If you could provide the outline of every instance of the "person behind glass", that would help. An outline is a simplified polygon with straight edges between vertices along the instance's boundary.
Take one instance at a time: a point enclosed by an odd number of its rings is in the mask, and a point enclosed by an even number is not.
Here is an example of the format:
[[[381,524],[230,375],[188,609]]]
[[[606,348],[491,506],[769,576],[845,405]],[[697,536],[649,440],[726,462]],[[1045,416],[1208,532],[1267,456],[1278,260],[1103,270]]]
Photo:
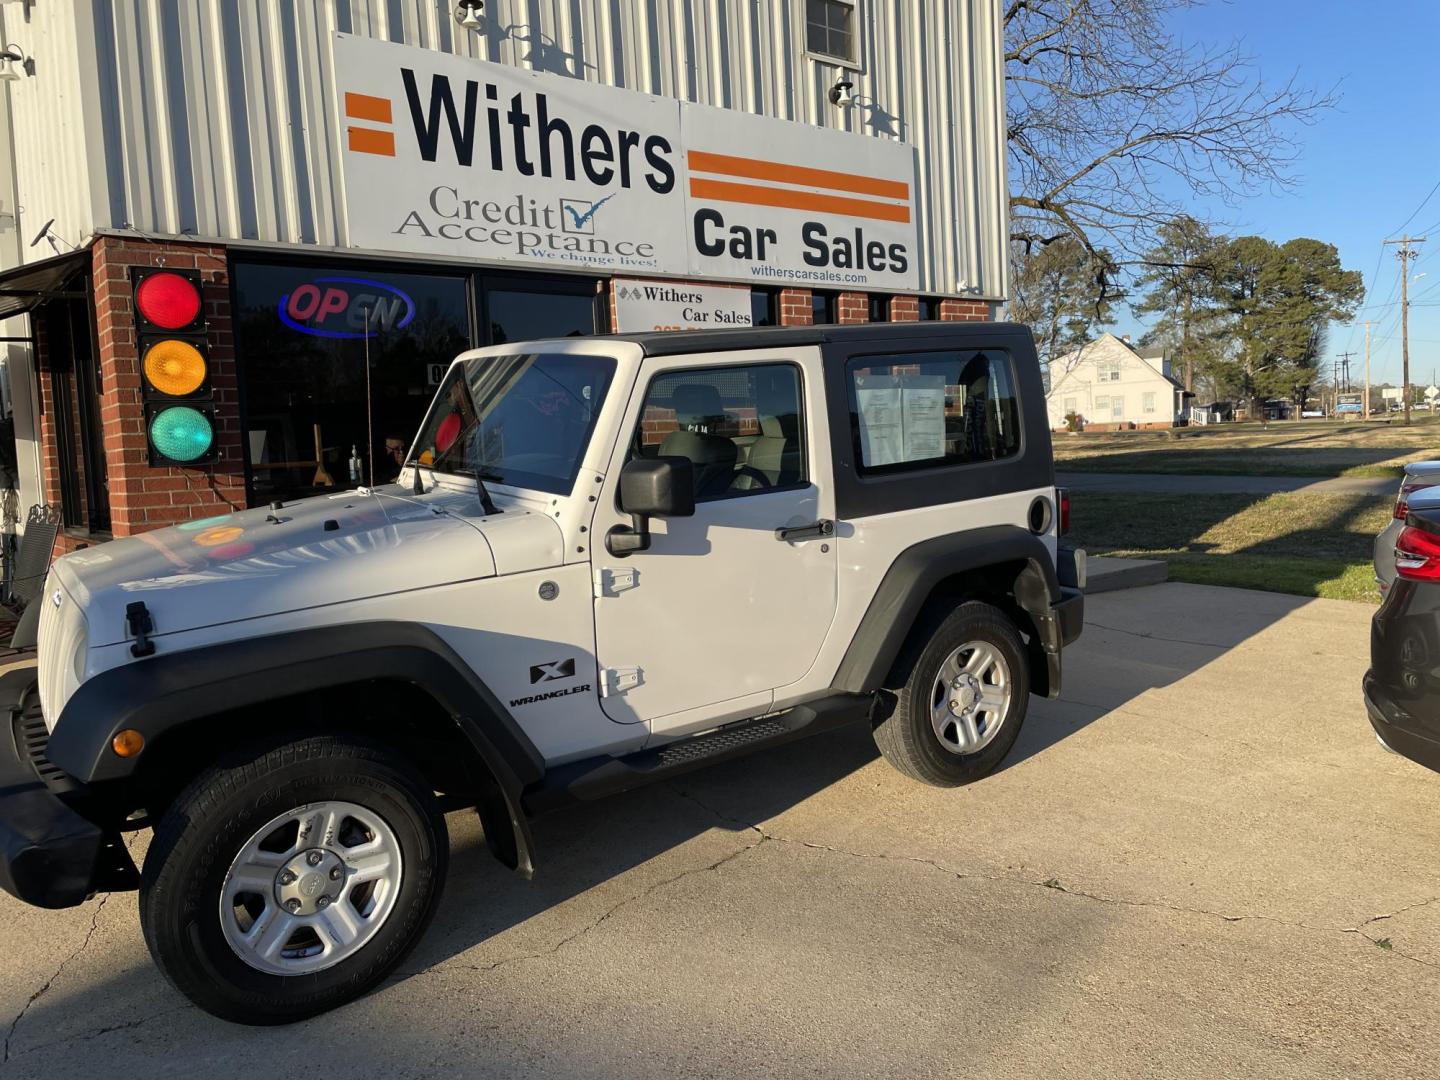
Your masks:
[[[384,459],[386,463],[386,470],[390,482],[397,482],[406,460],[406,446],[404,440],[399,437],[386,437],[384,443]]]

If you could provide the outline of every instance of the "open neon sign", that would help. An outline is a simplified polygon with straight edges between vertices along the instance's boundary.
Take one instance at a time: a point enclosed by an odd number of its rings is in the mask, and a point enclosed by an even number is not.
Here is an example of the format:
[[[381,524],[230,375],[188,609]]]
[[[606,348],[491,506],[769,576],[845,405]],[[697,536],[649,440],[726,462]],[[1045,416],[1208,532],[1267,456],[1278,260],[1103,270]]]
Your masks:
[[[298,332],[314,336],[337,339],[362,339],[379,331],[403,329],[413,321],[417,310],[414,300],[401,289],[376,280],[344,276],[317,277],[279,298],[278,316],[282,323]]]

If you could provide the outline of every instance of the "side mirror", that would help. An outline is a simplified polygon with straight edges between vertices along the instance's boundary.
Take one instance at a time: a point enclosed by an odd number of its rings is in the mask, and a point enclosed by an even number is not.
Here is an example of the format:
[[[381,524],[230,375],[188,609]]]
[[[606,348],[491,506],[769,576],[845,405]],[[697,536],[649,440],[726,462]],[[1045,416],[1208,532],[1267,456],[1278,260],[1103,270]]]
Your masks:
[[[631,515],[632,525],[615,525],[606,536],[606,546],[610,554],[621,557],[635,552],[648,550],[650,546],[649,518],[654,517],[689,517],[695,512],[693,464],[687,457],[658,457],[630,460],[622,469],[619,486],[619,508]]]

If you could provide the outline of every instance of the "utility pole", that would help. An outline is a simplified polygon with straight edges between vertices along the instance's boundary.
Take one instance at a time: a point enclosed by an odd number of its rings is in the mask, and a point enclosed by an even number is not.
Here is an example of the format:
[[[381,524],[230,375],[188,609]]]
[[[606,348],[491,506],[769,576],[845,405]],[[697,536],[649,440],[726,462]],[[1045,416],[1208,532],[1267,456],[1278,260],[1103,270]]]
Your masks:
[[[1410,412],[1410,387],[1408,341],[1408,290],[1410,262],[1418,257],[1418,252],[1412,250],[1412,246],[1425,242],[1426,237],[1411,238],[1408,234],[1398,240],[1385,240],[1382,244],[1399,246],[1397,253],[1401,267],[1401,299],[1403,423],[1408,425],[1411,419]]]
[[[1350,359],[1355,353],[1347,351],[1343,353],[1338,354],[1338,361],[1341,366],[1342,370],[1343,391],[1348,393],[1350,389],[1349,363]]]
[[[1365,348],[1365,380],[1364,403],[1364,419],[1368,422],[1371,413],[1370,394],[1371,389],[1370,366],[1371,321],[1367,320],[1366,325]]]

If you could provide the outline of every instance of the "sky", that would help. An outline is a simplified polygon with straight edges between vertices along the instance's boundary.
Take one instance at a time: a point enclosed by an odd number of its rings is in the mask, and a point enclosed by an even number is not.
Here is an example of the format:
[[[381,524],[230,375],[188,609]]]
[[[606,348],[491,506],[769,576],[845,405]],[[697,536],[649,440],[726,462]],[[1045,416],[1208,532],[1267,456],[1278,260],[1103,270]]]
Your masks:
[[[1440,118],[1440,99],[1427,79],[1435,42],[1440,35],[1440,3],[1435,0],[1236,0],[1212,2],[1175,16],[1174,29],[1188,42],[1207,45],[1239,41],[1267,81],[1281,81],[1297,72],[1302,83],[1320,90],[1337,89],[1340,103],[1311,126],[1296,129],[1301,145],[1294,189],[1252,196],[1236,206],[1198,204],[1193,211],[1236,234],[1258,234],[1278,242],[1302,236],[1336,244],[1344,267],[1364,273],[1368,297],[1355,325],[1333,325],[1326,359],[1351,350],[1351,384],[1363,386],[1365,319],[1372,319],[1371,381],[1400,383],[1399,262],[1392,247],[1381,250],[1381,241],[1402,234],[1431,235],[1411,267],[1411,275],[1427,274],[1411,285],[1410,352],[1412,383],[1424,385],[1440,372]],[[1140,324],[1122,319],[1115,332],[1135,332]]]

